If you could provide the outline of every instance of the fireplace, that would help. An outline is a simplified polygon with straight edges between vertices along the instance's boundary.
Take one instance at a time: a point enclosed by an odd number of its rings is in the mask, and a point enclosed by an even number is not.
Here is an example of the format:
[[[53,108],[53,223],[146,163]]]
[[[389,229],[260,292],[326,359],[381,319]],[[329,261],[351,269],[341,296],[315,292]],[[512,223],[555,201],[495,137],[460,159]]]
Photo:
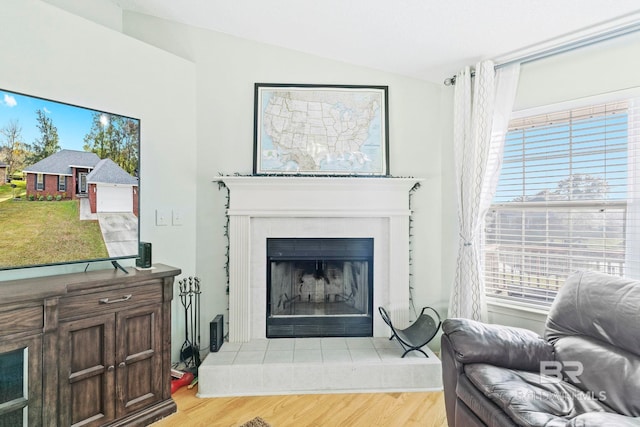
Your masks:
[[[410,217],[409,194],[420,180],[409,178],[230,176],[218,178],[229,190],[228,208],[229,266],[228,345],[222,346],[223,351],[210,353],[199,368],[199,397],[212,397],[293,393],[306,393],[424,391],[441,389],[441,366],[438,357],[400,358],[401,352],[395,340],[389,341],[389,328],[378,313],[377,306],[388,307],[393,324],[403,328],[409,326],[410,308]],[[348,338],[270,338],[276,333],[267,334],[267,319],[279,317],[311,322],[316,315],[323,318],[322,324],[346,320],[350,317],[367,320],[368,337]],[[286,289],[268,290],[268,281],[274,279],[290,284]],[[367,294],[361,292],[362,287],[368,288],[367,304],[339,304],[349,299],[358,300]],[[316,253],[322,246],[330,246],[334,253],[330,255]],[[345,336],[358,329],[358,325],[345,328]],[[356,282],[359,290],[352,295],[352,287]],[[349,279],[356,274],[367,279]],[[344,287],[329,287],[341,281]],[[294,324],[289,329],[305,329]]]
[[[373,289],[370,293],[372,307],[384,306],[389,308],[393,323],[405,328],[409,323],[409,192],[421,180],[412,178],[296,177],[229,176],[220,178],[229,191],[229,309],[228,337],[230,342],[247,342],[253,339],[267,339],[267,310],[270,303],[267,297],[267,241],[276,238],[325,239],[371,239],[373,256],[367,268],[373,282]],[[380,316],[373,314],[372,337],[388,337],[389,329]]]
[[[373,238],[267,238],[267,287],[266,338],[301,337],[369,337],[373,335]]]

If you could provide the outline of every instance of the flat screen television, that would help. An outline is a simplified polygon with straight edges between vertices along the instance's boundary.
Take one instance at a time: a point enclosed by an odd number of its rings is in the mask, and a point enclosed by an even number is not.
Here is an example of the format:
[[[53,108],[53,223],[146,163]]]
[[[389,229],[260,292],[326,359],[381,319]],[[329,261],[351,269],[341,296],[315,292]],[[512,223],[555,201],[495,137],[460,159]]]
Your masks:
[[[109,260],[119,267],[117,260],[139,257],[139,198],[140,120],[115,113],[99,111],[70,104],[0,89],[0,270]]]

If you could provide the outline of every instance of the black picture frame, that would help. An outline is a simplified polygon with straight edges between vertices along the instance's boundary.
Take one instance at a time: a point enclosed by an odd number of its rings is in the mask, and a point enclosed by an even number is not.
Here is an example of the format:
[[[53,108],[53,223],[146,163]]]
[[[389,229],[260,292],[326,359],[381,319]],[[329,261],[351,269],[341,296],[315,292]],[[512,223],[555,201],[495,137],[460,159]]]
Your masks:
[[[389,176],[388,86],[304,84],[255,83],[254,106],[254,132],[253,175],[355,176]]]

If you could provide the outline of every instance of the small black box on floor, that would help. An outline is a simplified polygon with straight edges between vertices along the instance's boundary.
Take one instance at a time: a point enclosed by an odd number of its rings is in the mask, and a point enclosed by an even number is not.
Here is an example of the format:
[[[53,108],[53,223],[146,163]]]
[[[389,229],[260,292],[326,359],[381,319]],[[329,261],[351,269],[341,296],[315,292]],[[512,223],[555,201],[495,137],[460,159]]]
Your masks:
[[[223,341],[223,315],[219,314],[210,322],[210,351],[215,352],[219,351],[222,345]]]
[[[136,259],[136,266],[142,268],[151,268],[152,264],[152,248],[151,243],[147,242],[139,242],[139,258]]]

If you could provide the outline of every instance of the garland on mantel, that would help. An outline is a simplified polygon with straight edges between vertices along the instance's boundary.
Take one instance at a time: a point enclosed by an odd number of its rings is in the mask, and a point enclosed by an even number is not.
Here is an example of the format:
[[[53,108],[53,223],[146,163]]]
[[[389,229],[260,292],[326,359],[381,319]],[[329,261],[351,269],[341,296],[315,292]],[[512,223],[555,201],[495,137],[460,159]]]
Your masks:
[[[421,184],[417,181],[409,191],[409,228],[408,232],[409,236],[409,300],[410,308],[413,312],[414,320],[418,317],[413,296],[414,287],[413,274],[413,220],[412,199],[413,193],[419,189]],[[230,218],[228,212],[230,205],[230,191],[223,180],[218,180],[218,189],[222,191],[223,187],[226,191],[225,212],[226,221],[224,227],[224,235],[226,239],[225,262],[224,268],[226,275],[226,289],[227,299],[229,294],[230,278]],[[271,176],[276,177],[329,177],[333,178],[338,177],[369,178],[392,178],[415,179],[411,176],[406,177],[384,176],[371,176],[343,175],[338,176],[330,175],[314,175],[300,174],[290,175],[262,174],[258,175],[254,174],[245,174],[235,173],[231,175],[226,175],[219,172],[219,177],[225,177],[234,176],[239,177],[243,176],[248,177],[267,177]],[[229,309],[229,304],[227,304],[227,312]]]
[[[228,214],[228,210],[230,207],[230,191],[226,185],[222,181],[218,181],[218,188],[220,191],[223,187],[227,191],[225,205],[225,213],[226,221],[224,227],[223,227],[226,240],[225,256],[226,258],[224,267],[226,276],[227,313],[225,322],[227,326],[226,329],[226,333],[223,338],[226,341],[228,341],[229,329],[229,296],[230,270],[230,233],[229,235],[230,218]]]
[[[413,193],[419,189],[421,185],[419,182],[416,182],[414,186],[409,190],[409,209],[410,213],[409,218],[409,299],[410,307],[413,311],[414,316],[414,320],[417,319],[417,312],[413,296],[414,286],[413,263],[413,227],[413,218],[412,199]]]
[[[229,295],[230,272],[229,268],[230,260],[230,235],[229,231],[230,223],[230,218],[228,214],[228,211],[230,207],[230,191],[223,181],[218,181],[218,189],[220,190],[224,188],[226,190],[225,213],[226,221],[224,227],[224,235],[226,239],[226,246],[225,255],[226,259],[224,267],[226,275],[226,294]]]

